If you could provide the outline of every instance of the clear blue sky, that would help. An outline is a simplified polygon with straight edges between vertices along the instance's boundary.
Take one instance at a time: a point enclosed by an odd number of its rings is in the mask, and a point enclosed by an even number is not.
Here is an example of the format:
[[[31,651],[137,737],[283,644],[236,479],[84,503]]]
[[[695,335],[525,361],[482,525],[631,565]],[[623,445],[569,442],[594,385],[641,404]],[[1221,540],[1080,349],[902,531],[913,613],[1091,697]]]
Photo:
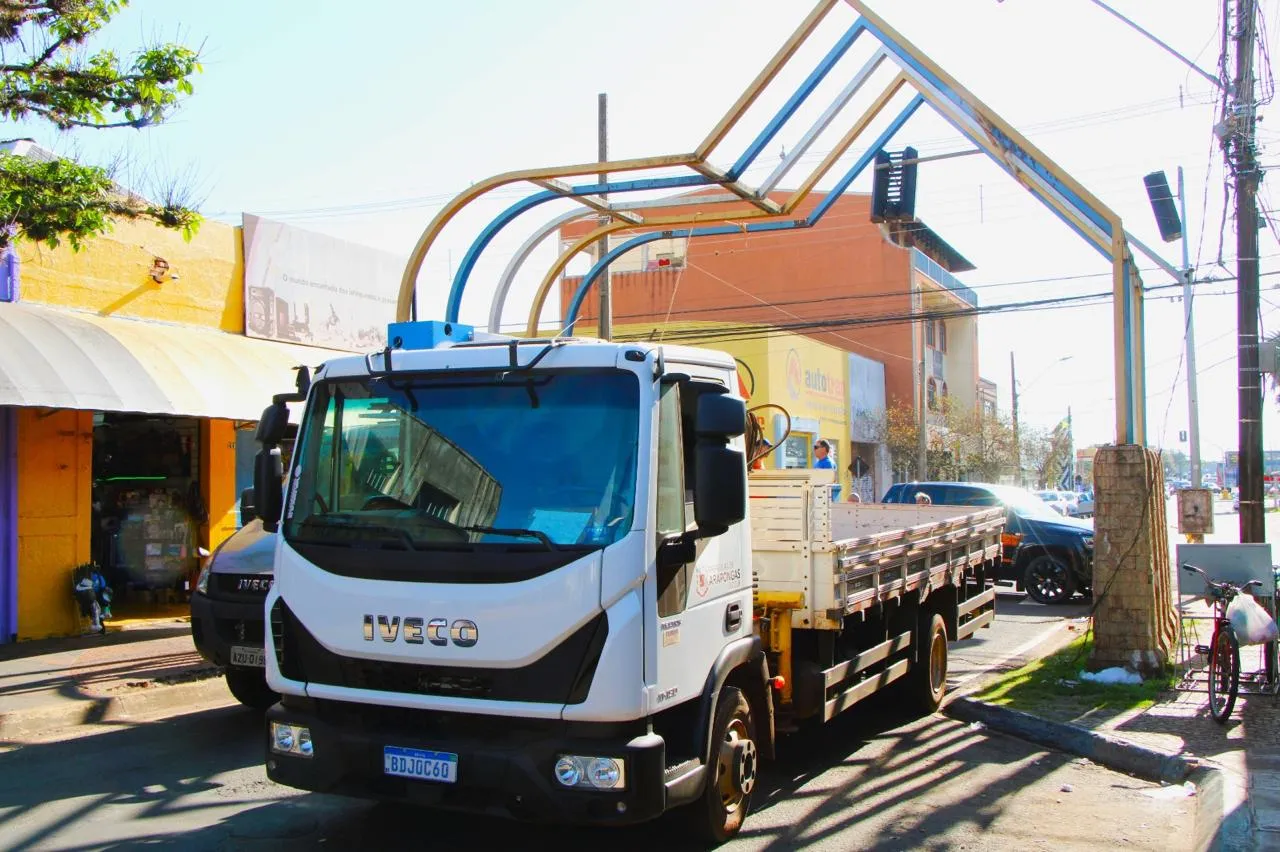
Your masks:
[[[443,201],[471,182],[508,169],[594,160],[596,92],[610,95],[611,155],[615,158],[692,150],[811,5],[770,0],[658,0],[627,4],[579,0],[434,2],[387,1],[369,10],[326,0],[181,4],[136,0],[104,38],[124,51],[148,37],[204,43],[205,67],[192,98],[169,125],[138,133],[56,135],[36,127],[22,129],[59,151],[100,158],[125,146],[140,170],[195,171],[208,215],[238,223],[241,211],[258,213],[404,254]],[[1211,146],[1212,92],[1208,84],[1087,0],[973,0],[874,0],[872,6],[1120,213],[1127,228],[1177,263],[1179,246],[1159,242],[1141,180],[1151,170],[1186,168],[1192,257],[1205,277],[1234,275],[1234,229],[1227,216],[1222,269],[1216,265],[1222,221],[1221,155]],[[987,304],[1109,289],[1109,266],[992,164],[971,156],[921,166],[917,213],[979,268],[962,276]],[[1110,306],[983,317],[979,325],[982,373],[999,383],[1002,408],[1009,403],[1009,351],[1017,353],[1023,418],[1049,427],[1072,408],[1078,445],[1114,437]],[[1202,284],[1196,304],[1204,456],[1215,459],[1236,444],[1233,284]],[[1176,448],[1186,421],[1181,305],[1168,290],[1147,303],[1149,440]],[[1212,71],[1218,58],[1217,3],[1115,1],[1116,6]],[[441,311],[447,273],[492,205],[450,229],[421,277],[423,316]],[[749,179],[761,179],[866,55],[855,51],[765,155]],[[495,241],[464,304],[464,319],[483,322],[489,301],[486,288],[533,222]],[[971,148],[938,117],[921,112],[894,141],[931,154]],[[799,61],[720,150],[722,166],[790,91],[804,63]],[[1280,274],[1263,277],[1263,330],[1280,330]],[[1261,243],[1263,273],[1280,272],[1280,242],[1266,231]],[[812,60],[853,18],[841,8],[806,58]],[[1263,0],[1268,36],[1280,40],[1280,0]],[[522,319],[533,282],[522,282],[506,320]],[[1267,445],[1280,448],[1276,404],[1267,402]],[[1262,122],[1263,161],[1272,164],[1277,133]],[[1163,273],[1149,272],[1146,284],[1168,283]],[[1263,186],[1264,208],[1280,196]]]

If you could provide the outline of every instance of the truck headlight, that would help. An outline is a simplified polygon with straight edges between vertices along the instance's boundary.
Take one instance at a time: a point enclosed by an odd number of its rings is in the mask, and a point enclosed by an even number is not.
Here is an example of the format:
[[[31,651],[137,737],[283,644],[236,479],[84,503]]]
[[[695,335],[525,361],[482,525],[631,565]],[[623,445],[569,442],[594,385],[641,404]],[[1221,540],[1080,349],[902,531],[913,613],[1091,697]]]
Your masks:
[[[274,721],[270,723],[271,749],[274,753],[294,755],[309,758],[313,756],[314,748],[309,728],[303,726],[291,725]]]
[[[594,756],[562,755],[556,762],[554,770],[556,779],[562,786],[572,788],[585,788],[603,790],[622,790],[625,786],[625,764],[623,760],[615,758]]]
[[[1090,550],[1094,549],[1094,536],[1088,536],[1083,539],[1083,544],[1086,549]]]
[[[201,569],[196,585],[196,589],[200,594],[208,594],[208,587],[210,579],[210,566],[207,562]]]

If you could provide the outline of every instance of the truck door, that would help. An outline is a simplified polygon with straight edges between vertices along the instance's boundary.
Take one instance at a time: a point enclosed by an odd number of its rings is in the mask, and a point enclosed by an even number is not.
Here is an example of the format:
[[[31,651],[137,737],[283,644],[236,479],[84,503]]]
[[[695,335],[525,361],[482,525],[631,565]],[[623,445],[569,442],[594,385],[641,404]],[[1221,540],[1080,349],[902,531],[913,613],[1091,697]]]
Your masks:
[[[656,687],[650,708],[653,713],[700,695],[720,650],[730,641],[751,632],[750,571],[742,543],[745,527],[737,526],[725,534],[698,540],[694,561],[679,565],[658,565],[656,572]],[[659,405],[656,519],[657,541],[695,529],[693,504],[695,483],[693,413],[697,394],[675,384],[663,385]]]

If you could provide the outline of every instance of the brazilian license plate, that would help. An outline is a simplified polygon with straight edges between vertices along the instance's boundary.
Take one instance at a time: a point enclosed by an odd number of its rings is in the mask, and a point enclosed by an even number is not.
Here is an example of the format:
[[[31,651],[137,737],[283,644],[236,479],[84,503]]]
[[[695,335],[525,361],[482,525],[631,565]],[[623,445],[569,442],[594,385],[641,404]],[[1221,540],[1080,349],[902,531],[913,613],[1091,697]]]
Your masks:
[[[388,775],[445,783],[456,783],[458,759],[457,754],[391,746],[384,746],[384,773]]]

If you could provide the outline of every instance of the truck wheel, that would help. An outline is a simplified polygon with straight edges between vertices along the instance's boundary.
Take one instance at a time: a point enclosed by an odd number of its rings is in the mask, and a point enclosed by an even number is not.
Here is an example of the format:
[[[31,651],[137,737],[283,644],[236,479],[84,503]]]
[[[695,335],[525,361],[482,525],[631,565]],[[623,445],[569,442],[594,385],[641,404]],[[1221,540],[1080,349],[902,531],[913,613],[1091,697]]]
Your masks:
[[[1023,583],[1027,593],[1032,599],[1042,604],[1051,605],[1065,604],[1072,598],[1076,590],[1076,583],[1069,567],[1059,558],[1045,553],[1031,559],[1027,566]]]
[[[908,675],[907,682],[912,706],[926,716],[939,710],[946,691],[948,667],[948,643],[944,619],[940,614],[933,613],[927,621],[922,619],[918,628],[917,639],[918,660],[912,667]]]
[[[237,701],[243,705],[256,709],[265,710],[279,701],[280,696],[269,688],[266,682],[264,671],[256,669],[228,668],[225,675],[228,688]]]
[[[724,843],[738,833],[748,812],[759,769],[759,754],[755,741],[755,729],[748,701],[740,689],[726,686],[720,694],[712,733],[711,760],[703,793],[700,799],[689,806],[687,811],[694,833],[710,846]]]

